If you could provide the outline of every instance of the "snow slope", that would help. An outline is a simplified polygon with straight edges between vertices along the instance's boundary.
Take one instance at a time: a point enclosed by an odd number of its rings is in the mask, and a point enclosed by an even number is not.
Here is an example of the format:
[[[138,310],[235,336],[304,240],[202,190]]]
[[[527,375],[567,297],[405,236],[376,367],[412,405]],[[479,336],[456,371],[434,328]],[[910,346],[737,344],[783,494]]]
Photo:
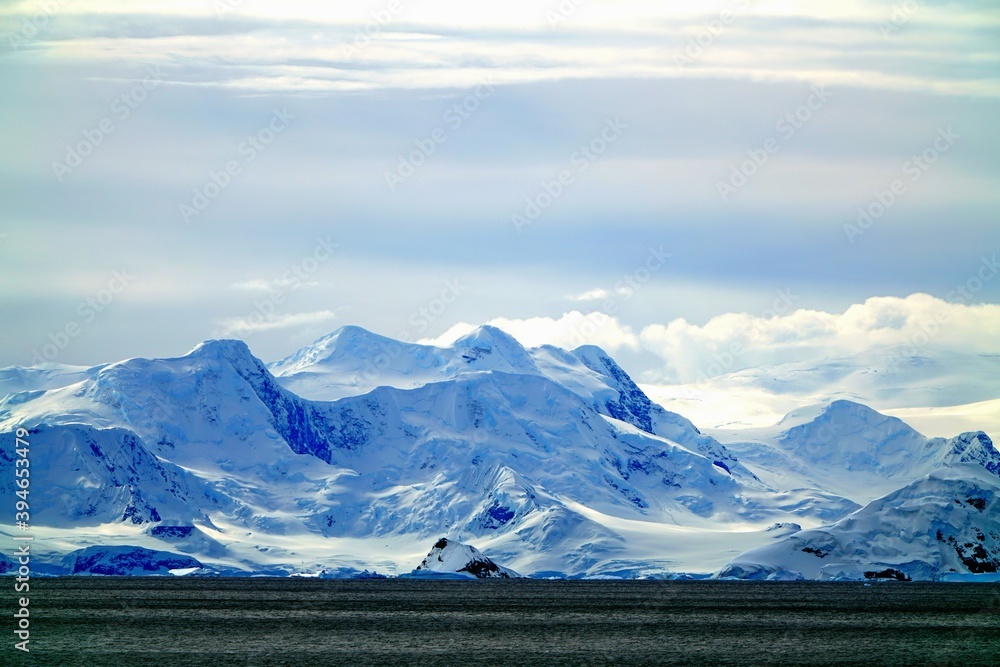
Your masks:
[[[51,363],[47,363],[32,367],[21,367],[17,366],[0,369],[0,396],[19,394],[27,392],[43,391],[67,386],[91,377],[103,367],[101,366],[91,368]]]
[[[35,444],[31,451],[31,515],[33,524],[70,528],[94,527],[119,521],[139,525],[160,522],[164,515],[185,522],[204,517],[207,509],[232,507],[208,483],[180,467],[153,455],[134,432],[121,428],[98,429],[88,425],[38,425],[29,427],[29,440]],[[0,432],[0,471],[8,473],[13,466],[14,433]],[[16,487],[13,483],[0,487],[0,499],[14,507]]]
[[[875,501],[864,508],[827,527],[799,532],[777,543],[748,551],[735,558],[720,571],[719,576],[741,578],[873,579],[878,578],[933,580],[956,574],[996,573],[1000,567],[1000,478],[976,464],[963,464],[939,469],[899,490]]]

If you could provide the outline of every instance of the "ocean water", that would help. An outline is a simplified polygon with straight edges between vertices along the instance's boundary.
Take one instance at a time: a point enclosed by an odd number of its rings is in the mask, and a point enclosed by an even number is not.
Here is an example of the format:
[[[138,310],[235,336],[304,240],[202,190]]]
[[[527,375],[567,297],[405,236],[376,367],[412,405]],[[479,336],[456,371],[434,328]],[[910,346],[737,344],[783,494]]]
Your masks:
[[[0,665],[116,666],[238,666],[413,665],[428,666],[617,665],[1000,665],[1000,585],[970,584],[692,582],[624,581],[336,581],[265,579],[77,578],[31,581],[31,655],[13,651],[12,633],[0,653]]]

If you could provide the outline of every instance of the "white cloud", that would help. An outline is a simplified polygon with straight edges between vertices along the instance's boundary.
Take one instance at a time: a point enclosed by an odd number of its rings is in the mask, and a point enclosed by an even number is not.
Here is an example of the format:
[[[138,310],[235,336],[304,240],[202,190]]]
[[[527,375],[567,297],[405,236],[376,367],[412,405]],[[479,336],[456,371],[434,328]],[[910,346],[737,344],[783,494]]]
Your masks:
[[[936,28],[932,31],[898,30],[887,39],[877,27],[893,15],[892,3],[840,2],[787,3],[755,2],[722,24],[719,16],[741,3],[604,2],[589,0],[553,27],[549,14],[560,6],[520,0],[499,5],[430,0],[389,15],[384,5],[298,1],[278,3],[233,2],[220,18],[214,2],[134,2],[96,0],[75,3],[59,23],[60,40],[37,40],[46,57],[88,60],[162,62],[171,66],[172,81],[215,84],[244,89],[327,91],[388,87],[468,87],[490,74],[498,84],[584,77],[728,77],[819,81],[832,85],[859,85],[963,94],[999,95],[1000,89],[987,70],[997,51],[989,39],[969,38],[970,31],[997,27],[996,15],[973,6],[921,7],[913,20]],[[38,13],[34,2],[24,2],[2,11],[13,20]],[[941,74],[970,67],[979,76],[958,77]],[[870,53],[863,70],[858,67],[856,52]],[[854,50],[830,49],[829,44],[855,44]],[[356,54],[344,56],[348,47],[358,47]]]
[[[662,379],[671,382],[693,382],[746,368],[844,356],[898,345],[916,354],[928,349],[1000,354],[1000,305],[962,305],[919,293],[905,297],[875,297],[849,307],[843,314],[801,309],[785,315],[768,317],[743,313],[731,313],[715,317],[702,326],[692,324],[684,319],[648,326],[640,334],[642,346],[664,359],[665,364]]]
[[[255,279],[234,283],[231,287],[236,290],[258,292],[265,293],[276,292],[307,287],[318,287],[322,285],[317,282],[304,282],[295,276],[271,280],[259,279]]]
[[[266,292],[271,290],[271,282],[263,279],[257,279],[234,283],[231,287],[233,289],[245,291]]]
[[[539,317],[523,319],[496,318],[486,323],[509,333],[523,345],[530,348],[548,344],[570,349],[587,344],[597,345],[613,354],[622,349],[639,349],[639,339],[630,326],[623,325],[615,318],[600,312],[582,313],[578,311],[570,311],[559,318]],[[421,341],[426,344],[445,346],[474,329],[475,325],[460,322],[438,337]]]
[[[596,288],[577,295],[571,295],[567,296],[568,300],[581,302],[590,301],[598,301],[606,299],[611,296],[610,292],[602,288]]]
[[[633,328],[604,313],[571,311],[558,318],[540,317],[523,319],[495,318],[487,323],[506,331],[528,348],[548,344],[571,349],[587,343],[597,345],[614,354],[624,350],[650,352],[664,361],[662,367],[647,374],[647,378],[659,382],[690,383],[748,368],[837,358],[895,346],[916,356],[927,350],[948,350],[1000,355],[1000,304],[962,305],[919,293],[905,297],[874,297],[838,313],[801,309],[775,316],[774,309],[762,314],[730,313],[714,317],[703,325],[694,325],[683,318],[647,326],[637,334]],[[476,328],[474,324],[461,322],[435,338],[423,339],[421,343],[445,346]]]
[[[319,311],[288,314],[281,314],[265,316],[258,312],[252,314],[246,317],[225,319],[220,322],[222,336],[237,336],[242,337],[254,333],[309,325],[329,322],[338,319],[334,312],[327,310]]]
[[[452,326],[447,331],[436,337],[423,338],[417,341],[419,344],[430,345],[441,347],[446,347],[450,345],[460,338],[470,333],[477,328],[477,325],[463,322],[459,322]]]

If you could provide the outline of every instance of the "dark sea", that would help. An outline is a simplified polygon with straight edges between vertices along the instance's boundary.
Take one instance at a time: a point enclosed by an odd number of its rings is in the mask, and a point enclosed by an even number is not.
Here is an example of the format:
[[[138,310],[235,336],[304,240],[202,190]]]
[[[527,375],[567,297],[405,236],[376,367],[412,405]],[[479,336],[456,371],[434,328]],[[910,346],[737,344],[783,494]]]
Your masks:
[[[116,666],[234,666],[417,665],[421,666],[634,665],[1000,665],[1000,585],[889,583],[775,583],[691,581],[472,581],[118,578],[35,579],[31,583],[31,653],[15,652],[11,630],[0,653],[0,665]]]

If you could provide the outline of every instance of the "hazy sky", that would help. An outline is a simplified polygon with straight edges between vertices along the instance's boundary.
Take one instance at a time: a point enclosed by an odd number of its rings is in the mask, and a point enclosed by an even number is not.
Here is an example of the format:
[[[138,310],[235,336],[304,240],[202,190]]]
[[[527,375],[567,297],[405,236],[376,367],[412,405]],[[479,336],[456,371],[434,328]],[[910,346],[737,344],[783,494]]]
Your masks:
[[[402,0],[351,3],[245,0],[179,0],[136,3],[123,0],[35,0],[0,4],[0,285],[0,365],[27,365],[39,357],[74,364],[183,353],[205,338],[240,337],[264,360],[275,360],[346,323],[413,340],[456,335],[474,323],[496,322],[530,343],[597,341],[652,379],[697,377],[714,354],[737,341],[756,350],[741,363],[762,363],[908,341],[938,316],[947,321],[931,344],[1000,353],[1000,159],[1000,9],[992,0],[952,2],[922,0],[698,3],[584,0],[503,3]]]

